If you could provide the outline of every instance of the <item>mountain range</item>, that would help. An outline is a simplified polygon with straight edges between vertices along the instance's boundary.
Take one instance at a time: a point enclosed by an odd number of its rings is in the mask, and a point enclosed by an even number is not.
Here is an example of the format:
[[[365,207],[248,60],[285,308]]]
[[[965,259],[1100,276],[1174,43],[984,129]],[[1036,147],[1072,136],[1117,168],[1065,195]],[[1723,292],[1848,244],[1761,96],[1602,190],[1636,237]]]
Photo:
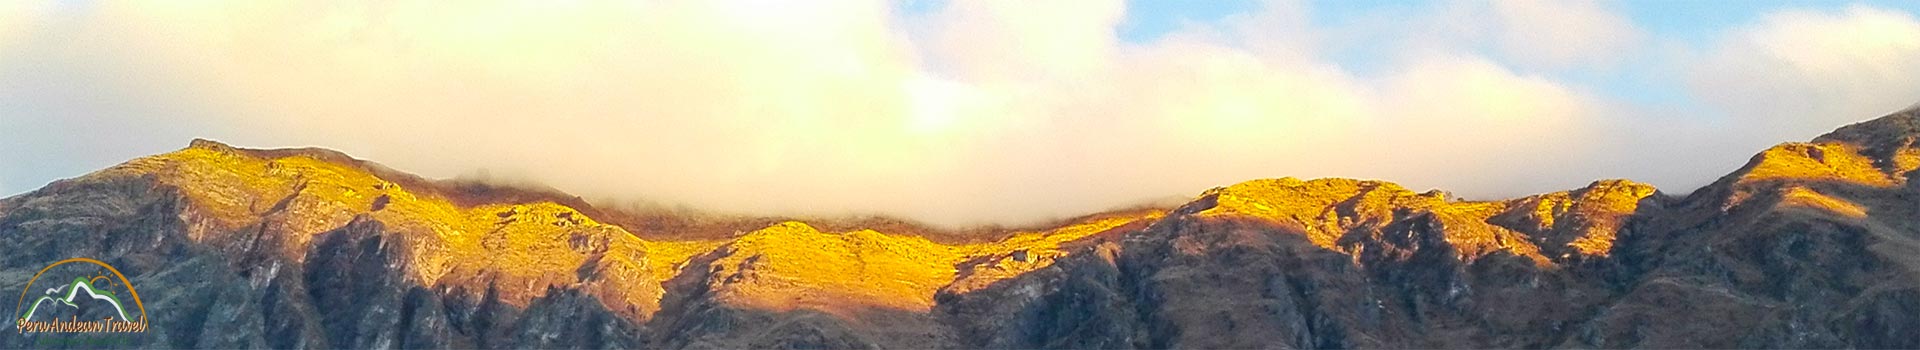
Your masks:
[[[244,149],[202,139],[177,152],[148,156],[0,201],[0,286],[18,288],[47,263],[71,257],[93,257],[118,267],[146,299],[151,329],[139,340],[154,347],[267,348],[1589,348],[1920,348],[1920,224],[1920,145],[1920,112],[1909,110],[1837,129],[1812,141],[1780,144],[1754,156],[1745,166],[1681,197],[1629,180],[1601,180],[1577,189],[1492,201],[1461,200],[1441,191],[1417,192],[1383,180],[1263,178],[1206,190],[1184,205],[1102,212],[1037,227],[948,230],[887,218],[803,219],[601,207],[558,191],[422,178],[324,149]],[[32,339],[0,336],[0,348],[24,348]]]

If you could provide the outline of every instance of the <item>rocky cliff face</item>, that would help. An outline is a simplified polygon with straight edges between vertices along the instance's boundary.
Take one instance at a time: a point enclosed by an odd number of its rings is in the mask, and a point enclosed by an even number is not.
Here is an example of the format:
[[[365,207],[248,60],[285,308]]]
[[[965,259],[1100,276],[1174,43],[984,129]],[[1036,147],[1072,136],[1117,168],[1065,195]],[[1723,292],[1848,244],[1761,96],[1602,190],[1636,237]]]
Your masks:
[[[0,286],[20,289],[41,266],[68,257],[94,257],[118,267],[146,299],[153,329],[132,341],[158,347],[389,348],[918,348],[1827,347],[1920,348],[1920,249],[1920,186],[1908,180],[1920,166],[1917,113],[1906,112],[1847,127],[1808,143],[1783,144],[1756,155],[1747,166],[1686,197],[1668,196],[1645,184],[1606,179],[1578,189],[1500,201],[1463,201],[1437,191],[1418,193],[1387,182],[1339,179],[1250,181],[1210,190],[1184,206],[1096,214],[1040,229],[950,233],[909,224],[679,217],[605,210],[559,194],[424,180],[326,150],[246,150],[202,140],[181,151],[139,159],[0,202]],[[32,337],[0,337],[0,348],[23,348]]]

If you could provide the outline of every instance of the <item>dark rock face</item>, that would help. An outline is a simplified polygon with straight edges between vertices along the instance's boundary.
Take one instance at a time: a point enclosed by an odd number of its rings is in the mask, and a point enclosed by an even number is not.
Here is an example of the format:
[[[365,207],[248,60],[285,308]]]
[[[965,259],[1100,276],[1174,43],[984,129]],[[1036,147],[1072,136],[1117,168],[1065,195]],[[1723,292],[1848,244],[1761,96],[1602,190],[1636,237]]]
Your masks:
[[[930,273],[954,279],[931,295],[926,310],[858,304],[824,308],[795,295],[792,309],[770,310],[733,302],[726,295],[779,306],[756,290],[807,290],[789,278],[794,264],[760,266],[791,247],[638,241],[591,221],[600,212],[575,201],[545,207],[467,198],[462,206],[494,205],[475,227],[446,223],[411,193],[395,192],[401,184],[422,194],[458,192],[384,170],[377,185],[322,194],[323,182],[288,174],[304,163],[273,161],[255,173],[168,172],[180,166],[151,162],[128,165],[139,170],[62,181],[0,203],[0,285],[20,289],[38,268],[67,257],[94,257],[116,266],[137,285],[152,317],[149,332],[127,336],[130,344],[174,348],[766,348],[799,349],[939,348],[1920,348],[1920,192],[1910,178],[1920,166],[1915,112],[1908,112],[1844,128],[1809,143],[1785,144],[1758,155],[1749,166],[1681,199],[1626,181],[1604,181],[1576,190],[1494,202],[1457,201],[1438,192],[1412,193],[1389,183],[1347,180],[1262,180],[1216,189],[1162,217],[1109,227],[1053,247],[965,248],[950,271],[898,270],[936,245],[807,230],[803,233],[846,245],[856,261],[857,271],[821,271],[815,275],[869,276],[833,286],[887,285]],[[544,249],[546,255],[506,260],[518,265],[464,265],[442,259],[465,241],[496,255]],[[277,156],[317,151],[246,151],[210,142],[194,143],[213,157],[251,152]],[[255,176],[282,176],[290,186],[250,192],[236,190]],[[38,337],[0,336],[0,348],[29,348]],[[343,155],[322,152],[309,158],[329,164],[360,164]],[[739,257],[738,267],[715,262]]]

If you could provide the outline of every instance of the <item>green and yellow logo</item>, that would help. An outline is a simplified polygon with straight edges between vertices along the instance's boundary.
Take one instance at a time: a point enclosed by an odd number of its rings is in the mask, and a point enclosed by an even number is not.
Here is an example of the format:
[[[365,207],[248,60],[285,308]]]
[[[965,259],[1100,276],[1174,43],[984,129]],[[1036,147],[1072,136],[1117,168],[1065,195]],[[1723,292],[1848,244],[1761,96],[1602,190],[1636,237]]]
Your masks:
[[[19,333],[137,333],[147,331],[146,310],[132,284],[115,268],[101,261],[85,258],[72,258],[56,262],[42,269],[29,280],[17,303],[19,312],[16,326]]]

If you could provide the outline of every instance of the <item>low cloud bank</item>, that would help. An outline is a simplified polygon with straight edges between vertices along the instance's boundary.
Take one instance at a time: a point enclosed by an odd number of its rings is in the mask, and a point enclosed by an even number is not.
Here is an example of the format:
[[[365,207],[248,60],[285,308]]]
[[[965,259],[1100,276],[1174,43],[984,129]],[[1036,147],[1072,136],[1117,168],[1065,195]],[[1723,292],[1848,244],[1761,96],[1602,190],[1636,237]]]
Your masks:
[[[1654,37],[1608,6],[1586,2],[1453,4],[1381,14],[1375,23],[1312,24],[1307,5],[1280,1],[1211,23],[1196,23],[1146,42],[1122,42],[1113,34],[1128,16],[1122,2],[954,2],[912,14],[880,1],[767,2],[757,1],[523,3],[403,1],[306,4],[208,1],[8,4],[0,15],[0,157],[7,186],[64,177],[205,136],[251,147],[323,146],[432,177],[470,176],[484,168],[490,176],[539,182],[589,197],[677,204],[726,212],[802,215],[889,214],[949,225],[1029,222],[1184,195],[1247,179],[1285,176],[1378,178],[1482,199],[1578,187],[1598,178],[1632,177],[1681,193],[1713,179],[1773,142],[1805,139],[1849,122],[1875,117],[1920,98],[1920,25],[1911,14],[1858,6],[1839,11],[1784,10],[1730,31],[1710,46],[1690,47]],[[1558,76],[1664,72],[1691,97],[1685,102],[1648,106]],[[1377,66],[1362,70],[1337,58],[1370,55]]]

